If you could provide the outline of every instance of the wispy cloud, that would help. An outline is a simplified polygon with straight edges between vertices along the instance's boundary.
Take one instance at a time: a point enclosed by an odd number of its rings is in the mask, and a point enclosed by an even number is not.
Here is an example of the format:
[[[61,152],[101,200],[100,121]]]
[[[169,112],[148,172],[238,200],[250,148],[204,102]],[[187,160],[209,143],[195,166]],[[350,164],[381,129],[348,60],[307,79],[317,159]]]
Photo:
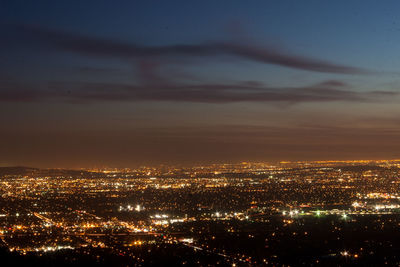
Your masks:
[[[244,44],[220,41],[197,44],[180,44],[164,46],[149,46],[123,42],[114,40],[91,37],[78,34],[46,29],[38,27],[29,26],[13,25],[16,31],[26,36],[30,36],[38,41],[61,50],[87,55],[103,57],[113,57],[125,59],[139,58],[182,57],[209,57],[230,56],[261,63],[270,64],[308,71],[345,74],[367,74],[372,72],[365,69],[344,65],[334,63],[327,61],[312,58],[293,54],[278,50],[251,44]]]
[[[368,102],[395,96],[397,92],[358,92],[351,90],[349,86],[340,81],[326,81],[321,83],[303,87],[285,87],[279,88],[269,87],[256,82],[247,82],[204,84],[186,84],[170,83],[162,81],[161,84],[157,83],[152,84],[144,83],[137,85],[110,83],[76,82],[59,82],[36,87],[9,82],[0,88],[0,101],[7,102],[57,101],[89,102],[96,101],[161,101],[182,102],[215,103],[253,102],[284,103],[292,104],[306,102],[331,102],[335,101]]]

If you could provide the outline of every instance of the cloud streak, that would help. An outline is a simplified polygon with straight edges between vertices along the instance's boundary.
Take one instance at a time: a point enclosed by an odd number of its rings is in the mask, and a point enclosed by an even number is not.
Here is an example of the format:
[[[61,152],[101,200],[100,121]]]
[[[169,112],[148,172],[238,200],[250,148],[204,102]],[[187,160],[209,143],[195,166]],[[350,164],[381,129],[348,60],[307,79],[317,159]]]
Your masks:
[[[327,73],[348,74],[367,74],[372,72],[364,69],[350,66],[337,64],[327,61],[292,54],[266,47],[261,47],[256,45],[227,42],[212,42],[197,44],[180,44],[164,46],[149,46],[92,37],[71,33],[46,29],[38,27],[28,26],[14,25],[15,30],[25,36],[29,36],[42,43],[64,51],[72,52],[84,55],[103,57],[110,57],[124,59],[145,58],[176,57],[210,57],[215,58],[221,56],[229,56],[260,63],[269,64],[302,70]]]
[[[270,87],[254,82],[241,82],[221,84],[189,84],[165,83],[161,85],[144,83],[139,85],[134,85],[111,83],[71,82],[62,82],[54,83],[41,87],[31,87],[8,82],[9,87],[0,87],[0,102],[21,102],[56,101],[77,102],[138,101],[160,101],[206,103],[225,103],[248,102],[282,103],[293,104],[307,102],[333,102],[337,101],[358,102],[374,102],[384,98],[396,96],[397,92],[380,92],[376,91],[366,92],[357,92],[349,89],[347,85],[338,81],[326,81],[318,84],[302,87],[290,87],[278,88]]]
[[[80,88],[74,92],[73,98],[87,101],[96,100],[108,101],[112,100],[125,101],[163,101],[186,102],[211,103],[257,102],[270,102],[268,103],[280,102],[292,104],[304,102],[332,102],[337,101],[366,102],[375,101],[381,97],[386,97],[387,93],[372,92],[362,93],[340,88],[320,84],[307,87],[279,88],[273,88],[264,86],[250,85],[246,83],[222,84],[180,85],[157,87],[141,87],[134,86],[98,84],[91,83],[78,86]]]

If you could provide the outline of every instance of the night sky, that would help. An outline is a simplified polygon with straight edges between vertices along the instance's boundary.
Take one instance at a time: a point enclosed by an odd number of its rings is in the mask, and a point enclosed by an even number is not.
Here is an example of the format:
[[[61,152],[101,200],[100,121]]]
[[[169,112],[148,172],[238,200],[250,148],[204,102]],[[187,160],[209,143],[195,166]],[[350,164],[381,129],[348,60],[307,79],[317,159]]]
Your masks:
[[[195,164],[215,162],[400,158],[400,74],[400,1],[394,1],[109,1],[0,1],[0,166],[23,165],[38,167],[129,167],[158,164]]]

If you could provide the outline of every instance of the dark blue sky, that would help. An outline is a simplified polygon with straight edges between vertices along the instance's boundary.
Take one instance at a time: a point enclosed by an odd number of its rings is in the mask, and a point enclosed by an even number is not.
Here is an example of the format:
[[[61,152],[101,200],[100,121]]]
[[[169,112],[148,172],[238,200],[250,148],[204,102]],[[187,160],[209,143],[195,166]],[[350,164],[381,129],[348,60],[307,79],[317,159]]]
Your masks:
[[[0,144],[3,148],[0,154],[0,165],[22,165],[73,167],[106,166],[135,166],[141,164],[245,161],[368,158],[392,158],[398,156],[399,110],[398,105],[400,57],[398,53],[400,37],[399,1],[333,1],[329,3],[318,1],[228,1],[203,1],[194,3],[189,1],[119,1],[117,5],[107,1],[0,1],[0,32],[2,39],[0,46]]]

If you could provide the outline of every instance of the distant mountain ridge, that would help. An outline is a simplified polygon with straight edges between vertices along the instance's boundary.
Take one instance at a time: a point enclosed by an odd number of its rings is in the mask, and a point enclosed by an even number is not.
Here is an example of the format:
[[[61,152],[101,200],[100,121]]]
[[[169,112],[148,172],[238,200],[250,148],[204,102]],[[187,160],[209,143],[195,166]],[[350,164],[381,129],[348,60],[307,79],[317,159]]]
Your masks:
[[[40,169],[36,168],[21,166],[10,166],[8,167],[0,167],[0,175],[26,175],[31,174],[38,171]]]
[[[89,177],[96,177],[102,175],[99,173],[95,173],[82,170],[57,169],[43,169],[30,167],[20,166],[10,166],[8,167],[0,167],[0,177],[8,176],[12,175],[27,176],[35,177],[44,176],[53,176],[51,177],[60,176],[71,176],[78,177],[82,176]]]

